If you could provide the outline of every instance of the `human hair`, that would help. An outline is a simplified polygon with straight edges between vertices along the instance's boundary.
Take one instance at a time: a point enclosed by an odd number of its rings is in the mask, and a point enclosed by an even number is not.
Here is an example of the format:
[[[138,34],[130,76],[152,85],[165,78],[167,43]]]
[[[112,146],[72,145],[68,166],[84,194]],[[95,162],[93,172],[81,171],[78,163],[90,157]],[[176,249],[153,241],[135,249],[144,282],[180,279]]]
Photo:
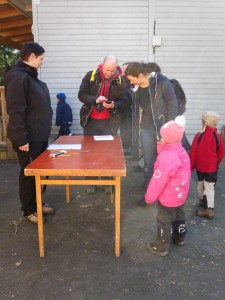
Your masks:
[[[159,65],[158,64],[154,62],[151,62],[147,64],[147,66],[149,73],[155,72],[160,73],[161,73],[161,69]]]
[[[127,66],[132,62],[126,62],[121,65],[123,66]]]
[[[107,55],[104,59],[103,63],[107,62],[105,61],[110,61],[114,63],[116,65],[118,65],[118,61],[116,57],[113,55]]]
[[[34,53],[36,57],[37,57],[41,55],[45,52],[44,48],[37,43],[35,42],[26,42],[22,47],[20,51],[20,56],[22,61],[27,61],[29,57],[32,53]]]
[[[129,76],[130,75],[134,77],[139,77],[137,76],[141,73],[145,75],[147,75],[153,72],[157,72],[161,73],[161,70],[159,66],[155,63],[145,63],[135,62],[131,62],[126,69],[125,74],[125,76]]]

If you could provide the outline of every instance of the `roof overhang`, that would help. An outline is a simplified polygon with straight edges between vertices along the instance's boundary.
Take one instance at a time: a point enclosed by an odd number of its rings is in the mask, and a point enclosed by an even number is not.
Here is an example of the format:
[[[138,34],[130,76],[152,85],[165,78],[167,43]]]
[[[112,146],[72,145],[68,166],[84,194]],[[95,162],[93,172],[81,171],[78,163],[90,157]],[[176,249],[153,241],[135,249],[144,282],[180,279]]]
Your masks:
[[[0,0],[0,44],[12,48],[16,49],[20,49],[22,45],[26,42],[33,41],[32,26],[32,0]]]

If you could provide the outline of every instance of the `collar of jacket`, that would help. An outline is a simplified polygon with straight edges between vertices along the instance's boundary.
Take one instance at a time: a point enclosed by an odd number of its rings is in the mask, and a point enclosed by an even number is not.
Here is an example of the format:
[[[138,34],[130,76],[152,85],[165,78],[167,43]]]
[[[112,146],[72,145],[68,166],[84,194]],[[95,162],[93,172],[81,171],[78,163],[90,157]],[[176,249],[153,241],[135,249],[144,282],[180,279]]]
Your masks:
[[[28,73],[29,74],[33,77],[36,78],[38,77],[38,72],[36,68],[30,66],[22,61],[18,60],[20,61],[17,61],[15,65],[12,67],[12,71],[17,70],[21,70]]]
[[[181,142],[179,142],[171,144],[167,143],[157,142],[157,153],[159,153],[163,151],[164,150],[174,150],[182,148],[182,146]]]

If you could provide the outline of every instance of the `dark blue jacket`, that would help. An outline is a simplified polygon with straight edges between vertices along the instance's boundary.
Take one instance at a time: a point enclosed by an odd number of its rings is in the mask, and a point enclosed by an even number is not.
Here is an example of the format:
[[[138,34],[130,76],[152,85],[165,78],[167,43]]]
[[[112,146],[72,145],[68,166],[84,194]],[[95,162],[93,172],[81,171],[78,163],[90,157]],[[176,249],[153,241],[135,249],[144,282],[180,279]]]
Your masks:
[[[58,102],[56,112],[56,126],[70,126],[73,120],[72,111],[72,110],[69,104],[64,100],[60,100],[60,102]]]

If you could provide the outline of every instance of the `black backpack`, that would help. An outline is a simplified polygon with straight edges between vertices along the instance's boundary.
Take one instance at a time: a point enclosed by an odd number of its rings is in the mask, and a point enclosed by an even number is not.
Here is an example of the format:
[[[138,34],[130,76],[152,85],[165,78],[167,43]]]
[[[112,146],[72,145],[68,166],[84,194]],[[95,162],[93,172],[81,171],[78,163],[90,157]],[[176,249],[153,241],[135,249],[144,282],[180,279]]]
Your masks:
[[[175,79],[171,79],[170,82],[172,83],[178,103],[178,115],[182,115],[185,112],[186,108],[186,97],[182,87],[181,86],[179,82]]]

